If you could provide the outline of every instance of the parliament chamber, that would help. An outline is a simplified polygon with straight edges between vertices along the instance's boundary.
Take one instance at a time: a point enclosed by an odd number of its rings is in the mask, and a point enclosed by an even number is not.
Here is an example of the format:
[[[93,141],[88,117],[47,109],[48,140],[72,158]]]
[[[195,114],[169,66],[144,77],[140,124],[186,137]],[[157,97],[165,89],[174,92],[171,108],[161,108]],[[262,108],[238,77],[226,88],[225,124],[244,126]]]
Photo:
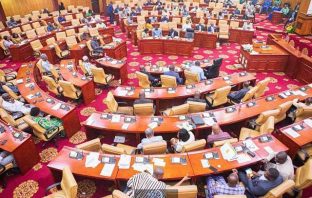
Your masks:
[[[31,197],[98,198],[154,198],[158,197],[181,198],[283,198],[312,197],[312,59],[311,18],[312,0],[85,0],[1,0],[0,8],[0,197],[26,198]]]

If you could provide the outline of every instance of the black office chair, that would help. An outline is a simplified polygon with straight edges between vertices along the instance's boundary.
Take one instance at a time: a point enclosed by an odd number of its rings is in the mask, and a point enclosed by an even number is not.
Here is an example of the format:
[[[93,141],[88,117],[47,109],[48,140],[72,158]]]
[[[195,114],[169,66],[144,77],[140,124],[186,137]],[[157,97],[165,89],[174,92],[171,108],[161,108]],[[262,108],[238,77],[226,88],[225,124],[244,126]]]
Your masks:
[[[213,65],[211,67],[207,67],[204,71],[206,78],[209,79],[215,78],[219,76],[220,68],[222,64],[223,58],[218,58],[213,61]]]

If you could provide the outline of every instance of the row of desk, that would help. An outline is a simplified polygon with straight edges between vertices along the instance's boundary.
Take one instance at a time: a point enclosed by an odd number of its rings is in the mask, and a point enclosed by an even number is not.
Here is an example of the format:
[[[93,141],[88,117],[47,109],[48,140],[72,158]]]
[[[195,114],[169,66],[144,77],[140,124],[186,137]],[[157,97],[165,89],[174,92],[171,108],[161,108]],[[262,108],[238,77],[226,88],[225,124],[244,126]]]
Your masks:
[[[216,109],[198,113],[194,113],[181,116],[135,116],[117,115],[119,119],[118,122],[112,122],[111,118],[106,118],[102,115],[108,114],[97,112],[92,114],[84,123],[85,128],[87,132],[87,136],[91,139],[95,137],[99,134],[110,134],[108,135],[119,133],[131,135],[135,135],[138,143],[140,140],[140,135],[144,133],[145,129],[148,128],[150,123],[154,122],[158,122],[158,126],[154,130],[156,134],[173,134],[177,132],[181,126],[187,124],[191,116],[197,115],[201,116],[205,121],[205,125],[197,125],[194,129],[196,138],[200,135],[207,137],[207,129],[209,129],[214,122],[210,121],[214,117],[219,125],[223,125],[238,124],[244,122],[249,119],[257,116],[262,112],[276,108],[281,104],[296,99],[303,100],[308,97],[311,97],[312,93],[311,85],[305,87],[307,88],[304,95],[295,95],[293,94],[284,98],[279,96],[280,93],[274,94],[270,96],[274,100],[269,100],[265,97],[252,100],[253,104],[251,106],[249,102],[234,105],[229,107]],[[136,121],[131,123],[127,122],[127,117],[131,117]],[[126,124],[126,127],[123,125]]]
[[[152,164],[154,158],[161,159],[165,162],[164,170],[164,174],[161,180],[178,180],[182,178],[186,175],[195,180],[196,177],[211,175],[212,174],[217,174],[210,169],[202,166],[201,161],[206,153],[210,153],[214,152],[219,154],[219,159],[209,159],[209,164],[217,169],[217,173],[220,173],[255,164],[268,157],[269,153],[263,148],[270,147],[275,152],[286,151],[289,149],[273,136],[272,136],[272,141],[265,143],[260,142],[257,137],[252,140],[258,149],[255,153],[255,157],[249,157],[245,152],[237,153],[249,159],[243,162],[239,162],[236,160],[230,161],[224,160],[219,147],[186,153],[155,155],[131,155],[130,169],[122,169],[118,167],[118,163],[120,156],[107,154],[100,154],[100,160],[104,157],[111,157],[116,159],[116,163],[110,176],[104,176],[100,174],[105,164],[101,163],[94,168],[85,168],[86,156],[90,153],[87,151],[83,151],[84,158],[80,160],[68,157],[71,151],[81,152],[77,149],[68,147],[63,147],[56,158],[48,164],[48,165],[55,177],[58,177],[65,166],[68,166],[75,175],[92,178],[93,179],[114,181],[119,180],[127,180],[139,171],[133,169],[133,164],[137,163],[136,161],[136,157],[148,158],[150,163]],[[172,163],[172,158],[179,158],[185,159],[186,163]],[[242,146],[243,142],[239,142],[232,145],[235,147]]]

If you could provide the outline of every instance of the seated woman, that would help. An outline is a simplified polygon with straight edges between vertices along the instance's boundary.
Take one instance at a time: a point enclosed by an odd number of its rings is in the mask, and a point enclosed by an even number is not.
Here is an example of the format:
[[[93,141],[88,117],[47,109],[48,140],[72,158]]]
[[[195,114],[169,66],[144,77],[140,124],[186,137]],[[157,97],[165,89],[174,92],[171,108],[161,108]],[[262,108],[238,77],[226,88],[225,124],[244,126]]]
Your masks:
[[[174,151],[175,152],[179,153],[182,152],[182,149],[184,145],[191,143],[195,141],[195,138],[193,133],[183,128],[178,131],[177,138],[173,138],[170,140],[171,146]]]
[[[30,114],[32,118],[32,120],[39,124],[41,127],[47,130],[48,130],[62,126],[62,123],[60,119],[53,117],[52,117],[49,115],[44,117],[39,108],[37,107],[33,107],[30,112]]]

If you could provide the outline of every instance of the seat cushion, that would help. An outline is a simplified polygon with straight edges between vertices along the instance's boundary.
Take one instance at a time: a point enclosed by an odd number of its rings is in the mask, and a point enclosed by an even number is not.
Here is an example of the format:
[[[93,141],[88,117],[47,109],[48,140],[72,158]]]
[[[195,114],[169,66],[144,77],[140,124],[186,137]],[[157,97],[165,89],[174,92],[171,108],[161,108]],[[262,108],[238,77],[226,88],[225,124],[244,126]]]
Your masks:
[[[129,115],[133,115],[133,107],[129,107],[128,106],[124,107],[118,107],[117,112],[118,113]]]
[[[129,153],[129,155],[134,153],[134,152],[136,148],[134,147],[122,144],[117,144],[117,146],[115,147],[122,148],[123,148],[128,155]]]
[[[243,140],[244,140],[249,137],[256,137],[260,135],[260,133],[258,131],[246,128],[242,127],[244,128],[241,128],[239,139],[240,141]]]

